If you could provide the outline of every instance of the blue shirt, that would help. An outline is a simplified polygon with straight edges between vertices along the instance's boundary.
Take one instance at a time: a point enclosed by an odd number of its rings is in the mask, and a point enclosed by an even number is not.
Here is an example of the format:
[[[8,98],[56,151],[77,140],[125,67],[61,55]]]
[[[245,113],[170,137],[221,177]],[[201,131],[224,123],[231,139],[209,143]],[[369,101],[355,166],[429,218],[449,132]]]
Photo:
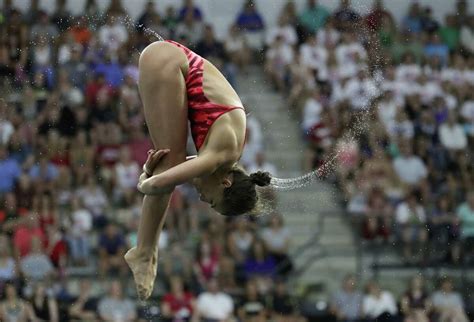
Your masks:
[[[242,12],[238,17],[236,22],[239,27],[248,31],[259,31],[263,29],[264,25],[262,17],[256,12],[252,13],[248,13]]]
[[[417,33],[421,32],[422,28],[422,23],[420,18],[416,17],[413,17],[407,16],[403,19],[402,23],[404,30],[408,31],[410,33]]]
[[[58,169],[53,164],[49,163],[46,168],[46,171],[44,172],[40,169],[40,165],[36,164],[31,168],[29,172],[29,176],[33,179],[40,179],[44,180],[49,181],[53,180],[57,178],[59,174]]]
[[[0,160],[0,193],[11,192],[14,188],[15,183],[17,179],[21,174],[21,170],[19,164],[15,159],[11,158],[6,158],[8,159]]]
[[[439,57],[443,65],[446,66],[448,60],[449,54],[449,49],[447,45],[445,44],[429,44],[425,46],[424,51],[425,55],[429,57],[435,56]]]
[[[108,64],[104,63],[100,63],[95,66],[95,68],[94,72],[97,74],[103,74],[105,78],[107,84],[115,88],[119,87],[122,83],[124,78],[123,71],[120,65],[116,63],[110,63]]]

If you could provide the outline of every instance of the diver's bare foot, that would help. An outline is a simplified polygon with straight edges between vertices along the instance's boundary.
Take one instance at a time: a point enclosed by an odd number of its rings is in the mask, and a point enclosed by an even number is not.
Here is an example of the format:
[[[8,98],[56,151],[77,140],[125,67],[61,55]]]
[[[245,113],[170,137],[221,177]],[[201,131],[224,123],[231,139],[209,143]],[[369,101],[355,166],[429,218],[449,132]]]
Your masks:
[[[138,295],[141,300],[145,300],[149,298],[153,290],[154,283],[156,275],[157,267],[157,252],[155,251],[150,258],[139,255],[136,247],[132,247],[124,256],[125,260],[129,266],[132,271],[135,282]]]

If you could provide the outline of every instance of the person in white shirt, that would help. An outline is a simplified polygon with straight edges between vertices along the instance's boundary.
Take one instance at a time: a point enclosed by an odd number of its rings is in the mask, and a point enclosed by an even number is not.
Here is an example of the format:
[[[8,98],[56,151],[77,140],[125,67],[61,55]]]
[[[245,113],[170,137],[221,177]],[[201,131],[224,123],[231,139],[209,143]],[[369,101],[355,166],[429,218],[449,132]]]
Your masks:
[[[313,35],[309,35],[305,43],[301,45],[300,50],[301,63],[306,66],[314,70],[318,70],[325,69],[328,57],[328,53],[325,47],[319,44],[316,37]]]
[[[330,18],[331,19],[328,19],[324,27],[318,30],[317,35],[317,42],[323,45],[327,48],[332,48],[336,46],[339,41],[340,37],[340,33],[337,30],[334,25],[334,19]]]
[[[292,47],[284,42],[283,38],[279,35],[278,35],[266,54],[266,61],[265,65],[267,74],[272,80],[280,91],[283,91],[285,87],[284,82],[284,78],[288,70],[289,65],[293,62],[294,58],[294,52]]]
[[[371,319],[379,319],[384,321],[388,321],[392,317],[396,315],[398,311],[396,302],[393,296],[390,292],[386,291],[382,291],[379,286],[375,281],[370,281],[367,286],[367,293],[363,299],[362,308],[363,315],[367,318]]]
[[[288,15],[284,11],[278,19],[278,24],[273,27],[268,29],[266,37],[266,44],[270,46],[275,40],[278,36],[282,37],[285,44],[292,46],[296,44],[298,39],[296,31],[294,26],[290,24]]]
[[[397,206],[396,211],[395,218],[403,245],[403,252],[406,261],[413,261],[413,254],[417,249],[419,253],[424,247],[418,247],[414,250],[414,243],[418,242],[422,244],[426,243],[428,236],[426,225],[427,220],[425,210],[421,204],[417,201],[417,196],[414,192],[410,192],[407,196],[404,202],[401,203]]]
[[[378,94],[378,90],[373,80],[368,76],[366,70],[360,69],[357,73],[357,77],[349,80],[343,89],[345,98],[349,100],[353,108],[358,111],[369,109],[372,98],[373,98]]]
[[[212,278],[208,283],[207,291],[200,294],[197,299],[197,316],[205,320],[220,321],[228,321],[233,315],[234,308],[234,304],[232,298],[227,294],[219,291],[219,287],[217,279]]]
[[[400,155],[394,159],[393,164],[394,169],[397,175],[402,182],[410,186],[414,186],[420,183],[428,174],[427,169],[422,159],[415,155],[414,156],[411,145],[411,141],[401,143],[400,149],[401,155]]]
[[[71,198],[71,205],[72,209],[71,218],[72,222],[68,236],[68,240],[71,253],[71,257],[74,263],[81,265],[85,264],[90,254],[89,233],[92,229],[93,219],[92,214],[82,205],[81,200],[77,197]]]
[[[468,21],[471,22],[467,25],[465,25],[461,28],[460,37],[460,42],[462,46],[463,47],[472,54],[474,54],[474,19],[472,18]]]
[[[323,107],[320,101],[320,94],[318,89],[314,89],[312,94],[306,101],[303,108],[302,129],[303,133],[306,135],[311,128],[321,122],[321,114],[323,110]]]
[[[358,65],[361,61],[365,61],[367,57],[366,51],[360,42],[358,42],[356,32],[346,32],[342,34],[342,43],[336,47],[336,56],[339,66],[354,65]]]
[[[128,33],[126,27],[113,15],[109,15],[107,18],[107,23],[99,28],[99,41],[102,46],[106,49],[109,54],[115,54],[124,42],[125,43],[128,39]]]
[[[441,143],[444,147],[450,151],[457,151],[465,149],[467,146],[467,137],[465,132],[463,128],[460,124],[456,122],[456,114],[453,110],[449,111],[447,122],[443,123],[439,128],[439,136]]]
[[[136,187],[138,182],[138,178],[141,170],[136,162],[132,160],[128,146],[123,146],[120,151],[119,161],[115,166],[115,177],[116,189],[115,191],[117,199],[121,199],[127,203],[125,204],[131,204],[134,195],[136,191]]]

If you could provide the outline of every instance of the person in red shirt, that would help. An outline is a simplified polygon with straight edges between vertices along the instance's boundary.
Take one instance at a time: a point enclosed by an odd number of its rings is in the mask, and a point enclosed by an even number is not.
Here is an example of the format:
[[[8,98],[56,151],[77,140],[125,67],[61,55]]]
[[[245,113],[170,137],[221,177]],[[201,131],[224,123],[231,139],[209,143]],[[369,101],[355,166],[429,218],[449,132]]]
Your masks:
[[[13,242],[15,250],[20,257],[23,257],[29,254],[31,250],[31,243],[34,238],[38,238],[42,241],[44,246],[46,246],[47,242],[45,234],[41,228],[40,229],[38,214],[30,213],[24,217],[24,223],[22,224],[15,230],[13,238]]]
[[[171,277],[170,282],[170,292],[164,295],[161,304],[161,310],[164,318],[171,319],[175,319],[172,321],[187,321],[191,319],[195,310],[195,298],[193,294],[189,292],[184,290],[183,283],[180,276],[175,275]]]

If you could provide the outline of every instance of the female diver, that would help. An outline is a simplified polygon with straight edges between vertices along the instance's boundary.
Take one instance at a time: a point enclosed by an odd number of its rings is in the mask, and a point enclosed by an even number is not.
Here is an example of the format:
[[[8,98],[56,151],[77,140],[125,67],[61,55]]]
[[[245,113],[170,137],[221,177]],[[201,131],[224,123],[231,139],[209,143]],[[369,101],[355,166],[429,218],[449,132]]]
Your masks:
[[[235,91],[215,66],[181,44],[171,41],[160,40],[147,46],[141,54],[139,61],[139,91],[144,107],[145,118],[155,150],[150,151],[137,187],[144,195],[142,214],[139,224],[137,246],[126,252],[125,259],[133,273],[139,297],[144,300],[151,295],[157,268],[157,242],[165,220],[165,215],[172,192],[177,185],[187,182],[192,183],[200,194],[201,200],[208,203],[218,212],[229,217],[251,212],[256,208],[259,198],[255,185],[266,186],[270,184],[271,178],[268,173],[259,172],[248,175],[237,165],[245,143],[246,117],[242,103]],[[191,131],[198,155],[186,158],[187,124],[189,118]]]

